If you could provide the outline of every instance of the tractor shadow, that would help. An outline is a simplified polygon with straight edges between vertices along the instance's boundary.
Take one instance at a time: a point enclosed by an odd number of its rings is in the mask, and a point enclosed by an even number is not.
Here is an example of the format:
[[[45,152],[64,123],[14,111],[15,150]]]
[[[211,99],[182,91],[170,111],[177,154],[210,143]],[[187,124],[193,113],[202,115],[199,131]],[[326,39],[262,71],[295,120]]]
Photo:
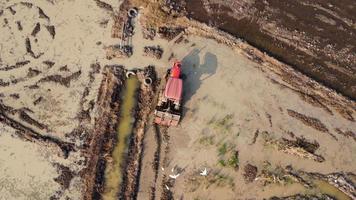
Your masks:
[[[202,83],[216,73],[217,66],[218,64],[217,57],[215,54],[208,52],[203,56],[203,61],[201,65],[200,58],[199,54],[202,49],[193,49],[188,55],[183,58],[182,63],[182,71],[185,76],[183,86],[183,105],[191,99],[195,95],[197,91],[200,87]],[[184,111],[183,116],[186,115]]]

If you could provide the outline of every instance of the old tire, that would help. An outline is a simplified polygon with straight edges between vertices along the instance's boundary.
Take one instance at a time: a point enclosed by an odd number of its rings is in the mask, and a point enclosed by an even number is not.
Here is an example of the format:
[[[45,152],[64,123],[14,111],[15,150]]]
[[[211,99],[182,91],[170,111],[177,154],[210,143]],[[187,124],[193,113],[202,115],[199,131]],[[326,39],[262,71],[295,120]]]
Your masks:
[[[137,74],[133,71],[130,71],[130,70],[126,72],[126,78],[129,78],[136,75]]]
[[[136,8],[132,8],[128,10],[128,16],[132,18],[136,17],[138,14],[138,12]]]
[[[153,81],[152,80],[150,77],[146,77],[144,80],[144,84],[147,86],[151,85]]]

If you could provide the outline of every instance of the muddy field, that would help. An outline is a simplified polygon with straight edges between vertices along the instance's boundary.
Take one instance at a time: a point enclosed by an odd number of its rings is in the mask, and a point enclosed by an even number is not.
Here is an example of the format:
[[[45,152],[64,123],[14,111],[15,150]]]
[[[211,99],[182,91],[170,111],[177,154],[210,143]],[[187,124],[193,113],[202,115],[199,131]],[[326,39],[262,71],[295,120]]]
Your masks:
[[[290,65],[295,69],[346,96],[354,100],[356,99],[355,78],[356,55],[355,53],[356,43],[355,39],[356,33],[355,25],[356,17],[354,10],[356,9],[356,2],[351,0],[311,1],[307,0],[299,1],[286,1],[270,0],[262,1],[244,0],[238,1],[230,0],[226,1],[214,0],[199,0],[195,1],[187,1],[181,4],[186,7],[186,14],[190,17],[233,34],[272,56]]]
[[[213,199],[356,199],[355,153],[356,131],[356,105],[354,101],[355,87],[355,52],[353,2],[332,2],[326,5],[322,2],[279,3],[274,1],[189,1],[185,4],[177,1],[107,0],[74,1],[44,0],[33,2],[10,0],[0,4],[0,199],[95,199],[164,199],[208,200]],[[153,113],[166,71],[176,59],[182,61],[184,86],[182,119],[179,126],[167,128],[153,124]],[[135,86],[130,85],[129,71],[136,74]],[[236,34],[248,42],[236,38],[220,30]],[[198,20],[189,20],[185,14]],[[231,27],[241,27],[237,32]],[[135,7],[134,14],[128,10]],[[310,28],[309,23],[318,25]],[[336,32],[341,39],[335,38]]]

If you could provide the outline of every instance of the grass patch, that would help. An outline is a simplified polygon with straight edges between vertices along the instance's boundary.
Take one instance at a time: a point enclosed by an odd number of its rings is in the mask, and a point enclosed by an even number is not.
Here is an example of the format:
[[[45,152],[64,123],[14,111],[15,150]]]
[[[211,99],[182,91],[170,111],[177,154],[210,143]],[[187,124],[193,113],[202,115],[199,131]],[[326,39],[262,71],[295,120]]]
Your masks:
[[[225,167],[226,165],[225,160],[224,159],[220,159],[218,162],[220,166]]]
[[[204,136],[199,139],[199,144],[204,145],[213,145],[214,143],[214,136]]]
[[[223,143],[218,149],[218,155],[221,156],[225,155],[228,150],[227,148],[228,148],[226,143]]]
[[[231,129],[234,124],[233,121],[233,114],[229,114],[224,117],[220,119],[216,119],[214,116],[210,121],[209,119],[208,125],[212,126],[215,130],[223,133],[227,133],[231,132]]]
[[[239,166],[239,161],[238,154],[236,153],[234,153],[228,160],[227,162],[228,166],[234,168],[238,168]]]

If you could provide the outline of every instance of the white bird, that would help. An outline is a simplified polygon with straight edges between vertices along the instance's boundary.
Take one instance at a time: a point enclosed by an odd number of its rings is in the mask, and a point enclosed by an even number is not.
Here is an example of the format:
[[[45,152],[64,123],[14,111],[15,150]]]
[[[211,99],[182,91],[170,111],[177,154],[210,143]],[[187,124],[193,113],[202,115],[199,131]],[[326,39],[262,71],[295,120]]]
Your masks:
[[[167,190],[169,190],[171,189],[166,185],[165,186]]]
[[[171,170],[171,172],[174,172],[175,168],[174,166]]]
[[[208,172],[206,168],[205,169],[201,171],[200,175],[205,176],[207,176]]]
[[[180,174],[175,174],[177,175],[169,175],[170,178],[177,179],[175,178],[179,177]]]
[[[161,167],[162,171],[164,171],[164,169],[165,168]]]

